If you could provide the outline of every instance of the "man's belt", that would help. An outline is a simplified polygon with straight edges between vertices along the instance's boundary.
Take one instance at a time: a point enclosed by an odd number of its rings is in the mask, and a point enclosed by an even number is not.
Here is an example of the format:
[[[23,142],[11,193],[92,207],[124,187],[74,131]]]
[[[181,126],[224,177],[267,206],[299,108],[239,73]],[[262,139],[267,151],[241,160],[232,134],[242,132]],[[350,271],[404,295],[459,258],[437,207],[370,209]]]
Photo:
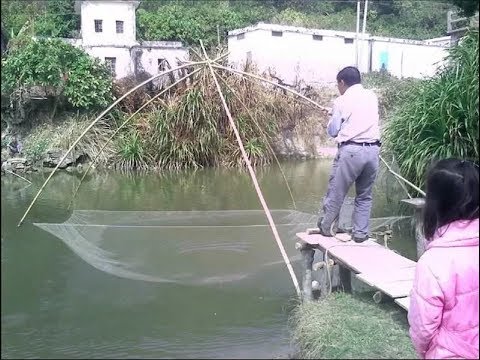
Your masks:
[[[381,142],[377,140],[378,141],[372,142],[357,142],[349,140],[338,144],[339,148],[340,147],[347,145],[367,146],[381,146]]]

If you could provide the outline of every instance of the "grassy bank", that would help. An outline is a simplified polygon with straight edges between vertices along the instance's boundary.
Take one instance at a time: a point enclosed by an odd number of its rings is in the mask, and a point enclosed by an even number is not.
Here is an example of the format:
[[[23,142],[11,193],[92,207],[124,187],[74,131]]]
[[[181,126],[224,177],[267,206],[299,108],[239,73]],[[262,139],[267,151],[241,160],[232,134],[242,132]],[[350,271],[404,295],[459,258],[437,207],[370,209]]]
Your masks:
[[[293,312],[290,318],[294,344],[299,348],[298,358],[314,359],[325,358],[337,359],[356,358],[380,358],[391,359],[396,358],[401,359],[416,358],[408,333],[408,326],[405,312],[392,304],[376,305],[371,298],[365,295],[353,295],[339,292],[332,294],[324,300],[300,304]]]

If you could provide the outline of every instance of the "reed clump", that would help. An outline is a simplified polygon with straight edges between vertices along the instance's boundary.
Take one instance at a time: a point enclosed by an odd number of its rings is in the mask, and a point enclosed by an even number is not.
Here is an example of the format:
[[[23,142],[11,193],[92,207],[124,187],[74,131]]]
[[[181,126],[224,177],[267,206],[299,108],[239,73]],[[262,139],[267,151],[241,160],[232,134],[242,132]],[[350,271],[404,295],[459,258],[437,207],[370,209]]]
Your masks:
[[[117,157],[113,162],[119,169],[141,169],[154,168],[174,170],[211,166],[234,167],[244,165],[238,145],[219,97],[214,82],[206,68],[191,77],[187,83],[182,83],[151,104],[148,110],[139,114],[116,139]],[[244,146],[253,165],[258,166],[269,164],[275,155],[275,144],[284,129],[295,128],[304,130],[307,117],[312,111],[312,105],[299,100],[282,90],[226,72],[219,72],[218,77],[229,108],[238,127]],[[246,65],[245,71],[256,73],[253,65]],[[318,110],[319,118],[323,116]]]

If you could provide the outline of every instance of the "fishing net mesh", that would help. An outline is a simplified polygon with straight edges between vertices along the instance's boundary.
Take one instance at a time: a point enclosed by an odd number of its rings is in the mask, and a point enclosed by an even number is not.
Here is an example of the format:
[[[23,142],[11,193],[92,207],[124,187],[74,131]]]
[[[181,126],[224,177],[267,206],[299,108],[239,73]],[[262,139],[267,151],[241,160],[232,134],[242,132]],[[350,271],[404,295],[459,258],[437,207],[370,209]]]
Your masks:
[[[218,284],[243,280],[254,277],[268,269],[281,271],[284,263],[263,210],[189,211],[117,211],[75,210],[67,221],[58,224],[46,223],[39,223],[35,225],[61,239],[72,251],[89,264],[100,270],[119,277],[152,282],[172,282],[186,284]],[[290,260],[294,265],[299,266],[300,257],[294,246],[297,240],[295,234],[316,225],[318,214],[311,214],[294,210],[283,209],[271,211],[276,226]],[[349,228],[353,202],[346,202],[340,217],[340,224]],[[390,217],[371,220],[371,231],[394,223],[401,218]]]

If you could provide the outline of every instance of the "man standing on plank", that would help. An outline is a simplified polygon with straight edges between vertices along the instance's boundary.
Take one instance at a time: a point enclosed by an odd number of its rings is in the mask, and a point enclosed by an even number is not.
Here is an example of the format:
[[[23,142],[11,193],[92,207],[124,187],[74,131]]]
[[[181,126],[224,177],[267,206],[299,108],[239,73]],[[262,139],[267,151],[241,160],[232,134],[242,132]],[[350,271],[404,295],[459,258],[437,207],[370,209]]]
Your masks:
[[[338,89],[341,95],[334,102],[327,129],[328,134],[336,140],[338,147],[337,153],[332,166],[327,192],[324,199],[323,206],[324,216],[318,220],[319,231],[324,236],[330,237],[334,235],[341,207],[349,188],[355,183],[356,194],[352,221],[353,225],[352,240],[359,243],[368,239],[369,220],[372,206],[372,188],[377,175],[379,164],[380,140],[378,99],[374,92],[362,87],[360,71],[355,67],[346,67],[337,74],[337,81]]]

